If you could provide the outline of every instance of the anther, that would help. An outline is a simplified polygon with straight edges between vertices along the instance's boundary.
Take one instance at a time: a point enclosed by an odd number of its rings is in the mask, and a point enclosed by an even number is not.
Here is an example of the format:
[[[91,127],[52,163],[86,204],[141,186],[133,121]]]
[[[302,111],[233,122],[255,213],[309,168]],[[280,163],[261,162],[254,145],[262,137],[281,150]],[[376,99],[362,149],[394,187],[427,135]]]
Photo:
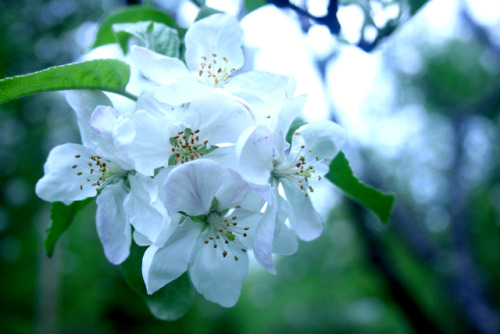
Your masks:
[[[207,244],[210,242],[207,240],[205,240],[204,243]]]
[[[84,173],[82,172],[78,172],[77,175],[82,175]]]
[[[243,248],[242,247],[241,251],[246,252],[247,252],[247,250]]]
[[[80,155],[75,155],[75,158],[80,158]]]
[[[236,205],[235,208],[238,209],[242,207],[240,205]]]
[[[243,233],[243,237],[247,237],[247,233]]]
[[[249,227],[245,227],[244,229],[245,231],[249,230]]]
[[[227,255],[227,251],[223,251],[222,256],[223,254],[224,259]]]
[[[214,57],[216,57],[218,56],[214,53],[212,53],[213,58]]]
[[[75,165],[72,166],[73,169],[77,167],[76,163]]]
[[[315,191],[314,190],[312,186],[310,186],[308,187],[311,193]]]
[[[214,244],[214,249],[217,248],[217,244]]]
[[[235,261],[238,261],[238,257],[236,256],[234,256]]]
[[[230,219],[235,220],[237,219],[237,216],[231,216],[233,217]]]
[[[80,189],[83,190],[83,185],[80,185]]]

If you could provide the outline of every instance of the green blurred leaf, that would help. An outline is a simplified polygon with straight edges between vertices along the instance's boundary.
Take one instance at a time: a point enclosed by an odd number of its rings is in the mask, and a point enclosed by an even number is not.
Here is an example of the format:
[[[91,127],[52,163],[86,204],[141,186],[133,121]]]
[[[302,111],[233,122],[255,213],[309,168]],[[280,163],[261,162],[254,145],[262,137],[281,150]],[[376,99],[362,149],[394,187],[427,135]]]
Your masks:
[[[140,21],[142,22],[113,24],[112,28],[124,54],[126,54],[128,42],[131,37],[135,37],[139,41],[140,45],[158,53],[171,57],[179,58],[179,51],[180,41],[177,30],[161,23],[150,21]]]
[[[95,48],[102,45],[116,42],[115,36],[112,30],[112,25],[118,23],[132,23],[142,21],[153,21],[164,24],[171,27],[175,27],[173,20],[165,13],[150,7],[134,6],[130,6],[118,12],[113,13],[103,19],[96,34],[96,39],[91,48]]]
[[[330,181],[341,189],[347,194],[355,199],[375,213],[380,219],[384,223],[388,221],[391,213],[394,201],[394,195],[384,193],[362,183],[355,177],[347,159],[342,151],[340,152],[332,162],[330,165],[330,169],[326,177]]]
[[[178,278],[151,295],[148,295],[145,286],[142,275],[142,258],[145,251],[145,247],[140,247],[132,243],[130,255],[120,266],[122,272],[127,282],[133,290],[137,292],[144,300],[153,315],[157,318],[162,320],[173,321],[179,319],[186,313],[193,302],[195,293],[194,288],[187,273],[185,273]]]
[[[70,205],[66,205],[61,202],[55,202],[51,204],[51,209],[50,213],[51,225],[47,231],[47,235],[44,242],[44,247],[49,258],[53,255],[56,243],[62,235],[69,227],[73,222],[78,212],[85,207],[88,203],[95,198],[89,198],[84,200],[74,202]]]
[[[244,6],[247,12],[250,12],[258,8],[267,4],[268,3],[264,0],[245,0],[244,2]]]
[[[112,92],[123,95],[132,99],[137,99],[131,94],[126,92],[125,89],[130,77],[130,70],[129,65],[119,60],[107,59],[101,59],[52,67],[41,71],[29,74],[7,78],[0,80],[0,104],[25,95],[41,92],[50,91],[74,89],[94,89]]]
[[[196,18],[195,21],[198,21],[214,14],[222,13],[222,12],[216,9],[210,7],[204,6],[203,5],[200,9]]]

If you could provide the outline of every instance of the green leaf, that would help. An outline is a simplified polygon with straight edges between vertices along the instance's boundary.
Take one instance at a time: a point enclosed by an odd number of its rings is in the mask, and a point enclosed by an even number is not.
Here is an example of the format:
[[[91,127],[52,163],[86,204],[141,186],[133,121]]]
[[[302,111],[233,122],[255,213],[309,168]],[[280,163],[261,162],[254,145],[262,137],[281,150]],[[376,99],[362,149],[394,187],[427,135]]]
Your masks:
[[[115,36],[112,30],[112,25],[118,23],[132,23],[142,21],[153,21],[164,24],[171,27],[175,27],[173,20],[165,13],[150,7],[134,6],[130,6],[122,10],[111,14],[104,19],[100,25],[96,35],[96,39],[91,48],[95,48],[102,45],[116,42]]]
[[[55,202],[51,204],[50,216],[51,224],[47,231],[47,234],[44,243],[44,247],[48,256],[52,257],[57,242],[62,235],[69,227],[73,222],[77,213],[86,206],[86,205],[95,198],[89,198],[84,200],[74,202],[70,205],[66,205],[61,202]]]
[[[130,76],[130,69],[129,65],[121,61],[112,59],[101,59],[53,67],[37,72],[29,74],[7,78],[0,80],[0,104],[25,95],[41,92],[50,91],[76,89],[93,89],[116,93],[127,97],[136,100],[137,98],[131,94],[126,92],[125,88],[128,83]]]
[[[189,309],[193,302],[195,294],[194,289],[187,272],[182,275],[178,278],[151,295],[148,295],[145,286],[142,275],[142,259],[146,248],[137,246],[134,242],[132,244],[129,257],[119,266],[125,279],[131,288],[135,291],[142,297],[152,314],[157,318],[162,320],[173,321],[182,317]]]
[[[138,41],[140,46],[143,46],[158,53],[171,57],[179,58],[179,51],[180,41],[177,30],[161,23],[150,21],[142,21],[134,23],[127,23],[113,24],[112,29],[125,55],[127,51],[128,42],[131,37],[135,37]]]
[[[222,13],[222,12],[216,9],[210,7],[204,6],[202,6],[199,11],[197,17],[195,18],[195,22],[203,19],[214,14]]]
[[[250,12],[258,8],[267,4],[268,3],[264,0],[245,0],[244,2],[244,6],[247,12]]]
[[[391,213],[394,201],[394,195],[390,194],[384,193],[362,183],[355,177],[347,159],[342,151],[340,152],[332,162],[330,165],[330,169],[326,177],[330,181],[341,189],[347,194],[368,208],[376,214],[383,223],[387,222]]]

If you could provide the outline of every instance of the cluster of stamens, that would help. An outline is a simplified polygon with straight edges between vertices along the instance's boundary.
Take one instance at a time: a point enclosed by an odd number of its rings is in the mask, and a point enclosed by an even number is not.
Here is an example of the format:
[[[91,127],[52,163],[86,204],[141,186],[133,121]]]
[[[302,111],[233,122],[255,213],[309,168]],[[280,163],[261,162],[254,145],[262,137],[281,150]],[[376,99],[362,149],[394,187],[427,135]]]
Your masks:
[[[200,148],[208,144],[208,139],[201,143],[200,144],[199,129],[192,132],[186,129],[185,131],[180,131],[177,135],[173,137],[173,144],[172,151],[175,156],[174,164],[183,163],[202,157],[203,157],[204,153],[200,151]]]
[[[71,167],[77,171],[77,176],[85,176],[85,181],[94,187],[98,193],[103,185],[104,187],[106,179],[111,173],[107,172],[107,162],[103,161],[101,156],[97,155],[91,155],[90,158],[91,161],[85,162],[81,165],[75,164]],[[79,159],[82,157],[79,155],[75,155],[75,158]],[[80,189],[83,190],[84,184],[80,184]],[[83,169],[87,169],[89,173],[84,173]]]
[[[213,80],[214,85],[217,86],[221,85],[228,81],[232,77],[231,73],[236,70],[233,68],[229,69],[228,66],[229,61],[226,57],[222,57],[222,61],[215,53],[211,53],[211,59],[204,56],[201,57],[202,61],[200,64],[199,76],[206,79],[206,81],[210,82]]]
[[[300,150],[293,161],[293,165],[277,161],[274,162],[275,165],[272,173],[275,178],[286,178],[293,182],[302,191],[307,198],[310,192],[314,192],[314,188],[308,184],[309,178],[313,176],[316,173],[314,165],[323,161],[327,162],[327,158],[320,159],[318,156],[314,156],[314,160],[306,162],[306,157],[301,154],[305,148],[303,144]],[[312,149],[309,148],[307,152],[312,153]],[[317,175],[318,180],[321,180],[321,176]],[[300,135],[300,133],[295,133],[295,135]]]
[[[213,244],[213,248],[217,249],[218,248],[222,250],[222,256],[225,258],[228,254],[228,250],[231,251],[230,247],[228,246],[226,251],[226,245],[235,240],[236,236],[238,235],[244,238],[248,236],[247,232],[250,227],[240,227],[237,221],[237,216],[225,217],[220,216],[218,212],[212,212],[207,217],[207,223],[209,224],[212,231],[211,235],[204,242],[206,245]],[[239,261],[238,257],[234,254],[234,261]],[[241,252],[247,252],[247,249],[241,248]],[[237,204],[236,209],[241,208]]]

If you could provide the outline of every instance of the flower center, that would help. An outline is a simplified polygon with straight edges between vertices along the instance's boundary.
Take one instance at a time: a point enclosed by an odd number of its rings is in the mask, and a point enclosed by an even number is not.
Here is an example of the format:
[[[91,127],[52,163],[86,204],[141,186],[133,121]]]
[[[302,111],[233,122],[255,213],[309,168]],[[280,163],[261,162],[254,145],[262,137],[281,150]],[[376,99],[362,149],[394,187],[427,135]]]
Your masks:
[[[216,53],[212,53],[209,57],[201,56],[202,61],[200,65],[199,75],[206,83],[211,84],[216,87],[220,87],[232,77],[231,73],[236,70],[233,68],[229,68],[229,60],[225,57],[218,57]]]
[[[169,165],[176,165],[179,163],[183,164],[186,162],[194,160],[203,156],[211,152],[218,147],[214,145],[207,149],[208,139],[202,142],[199,135],[200,131],[199,129],[195,130],[194,133],[191,129],[187,128],[183,131],[178,132],[176,136],[170,138],[170,143],[172,146],[172,154],[169,159]]]
[[[231,243],[235,240],[237,235],[245,238],[250,227],[240,227],[237,221],[237,216],[233,215],[229,216],[225,216],[216,211],[213,211],[207,215],[205,220],[208,225],[209,231],[209,237],[203,242],[208,245],[212,243],[214,248],[218,248],[222,251],[222,255],[224,258],[228,255],[228,251],[231,252]],[[238,261],[238,256],[233,255],[235,261]],[[246,252],[246,248],[241,248],[241,251]],[[241,208],[237,204],[236,209]]]
[[[328,158],[321,159],[317,156],[312,156],[312,149],[307,149],[309,154],[313,158],[306,162],[306,157],[301,154],[305,149],[305,145],[302,145],[300,150],[294,158],[287,157],[287,159],[277,160],[273,160],[274,168],[271,174],[276,179],[285,178],[289,180],[294,184],[302,191],[303,191],[305,196],[308,197],[308,192],[314,192],[314,188],[309,183],[309,179],[316,174],[315,165],[320,162]],[[321,180],[321,176],[317,174],[318,180]]]
[[[116,164],[98,155],[92,155],[88,158],[79,155],[75,155],[75,159],[79,159],[80,163],[72,165],[72,168],[77,175],[82,177],[83,182],[79,186],[82,191],[85,186],[95,187],[97,193],[105,186],[114,180],[125,176],[128,172],[124,170]]]

